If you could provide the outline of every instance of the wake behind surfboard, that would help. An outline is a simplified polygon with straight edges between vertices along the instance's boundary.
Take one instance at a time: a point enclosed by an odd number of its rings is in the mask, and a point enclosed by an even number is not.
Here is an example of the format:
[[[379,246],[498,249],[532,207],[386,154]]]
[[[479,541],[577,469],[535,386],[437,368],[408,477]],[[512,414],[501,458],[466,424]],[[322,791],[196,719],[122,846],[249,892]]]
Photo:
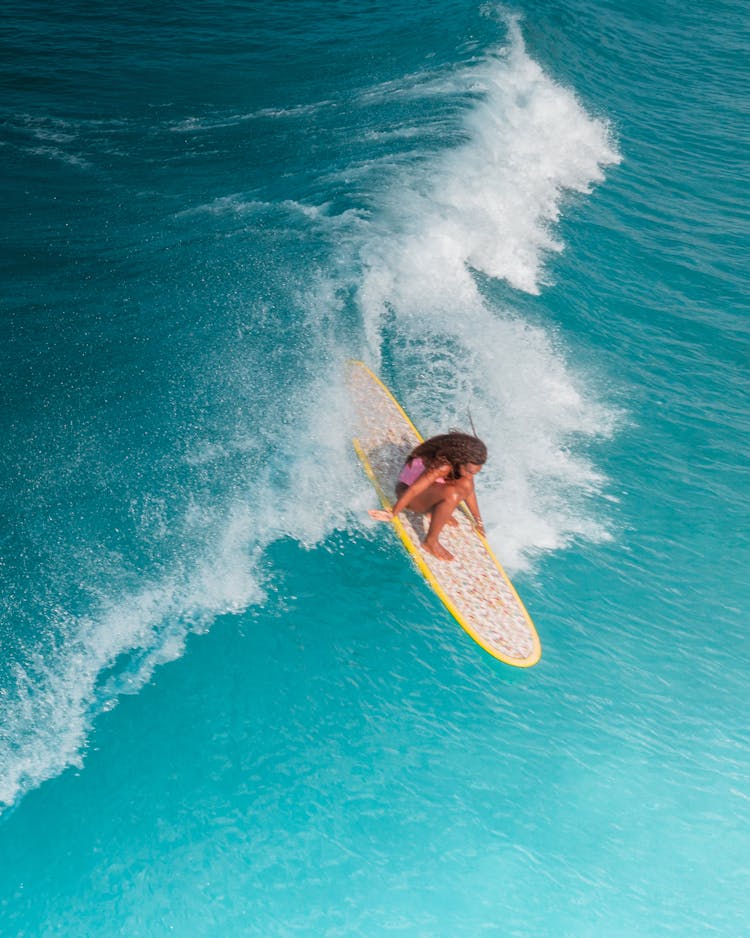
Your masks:
[[[533,624],[512,584],[492,552],[485,538],[476,533],[467,513],[455,512],[458,527],[444,527],[440,539],[455,558],[452,562],[441,561],[421,548],[424,531],[424,517],[405,511],[392,522],[402,542],[425,577],[456,620],[477,643],[497,659],[517,667],[531,667],[541,657],[541,646]],[[349,367],[349,385],[355,407],[356,423],[355,450],[377,492],[384,507],[390,509],[395,482],[408,454],[423,438],[391,393],[363,362],[352,361]]]

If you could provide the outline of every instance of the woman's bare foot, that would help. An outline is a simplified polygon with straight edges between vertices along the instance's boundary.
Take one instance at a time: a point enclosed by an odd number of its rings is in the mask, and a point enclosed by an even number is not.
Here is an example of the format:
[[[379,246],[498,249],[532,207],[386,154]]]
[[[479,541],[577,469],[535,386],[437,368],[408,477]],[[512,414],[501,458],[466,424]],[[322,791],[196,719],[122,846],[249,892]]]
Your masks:
[[[441,560],[450,561],[454,560],[454,556],[448,551],[437,541],[435,543],[431,543],[427,540],[425,540],[422,545],[425,550],[434,556]]]

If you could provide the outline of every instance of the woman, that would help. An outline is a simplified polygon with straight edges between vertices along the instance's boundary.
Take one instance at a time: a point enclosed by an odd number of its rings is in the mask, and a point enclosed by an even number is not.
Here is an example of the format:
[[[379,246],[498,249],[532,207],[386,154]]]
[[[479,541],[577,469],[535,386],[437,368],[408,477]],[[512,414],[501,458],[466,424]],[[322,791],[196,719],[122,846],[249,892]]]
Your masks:
[[[477,531],[483,535],[484,529],[477,502],[474,485],[474,477],[481,469],[487,458],[486,445],[476,437],[456,431],[446,434],[432,437],[419,445],[410,453],[400,474],[396,486],[397,500],[392,510],[370,510],[370,515],[377,520],[390,521],[405,509],[422,514],[431,513],[428,533],[423,543],[423,548],[439,559],[449,561],[454,559],[452,554],[440,544],[439,535],[446,524],[457,525],[451,514],[462,501],[466,503],[475,521]]]

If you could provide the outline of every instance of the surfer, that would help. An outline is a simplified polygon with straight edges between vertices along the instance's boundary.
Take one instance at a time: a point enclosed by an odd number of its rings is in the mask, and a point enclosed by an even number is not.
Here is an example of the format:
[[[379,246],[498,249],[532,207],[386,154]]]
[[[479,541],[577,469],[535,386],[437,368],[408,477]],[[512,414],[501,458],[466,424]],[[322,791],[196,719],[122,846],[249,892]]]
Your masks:
[[[477,437],[457,431],[429,438],[418,446],[409,454],[399,475],[395,490],[397,498],[392,510],[372,510],[368,513],[377,520],[389,521],[405,509],[422,514],[430,514],[428,533],[423,543],[424,549],[441,560],[454,560],[453,555],[439,542],[439,535],[446,524],[455,526],[457,522],[452,517],[454,511],[461,502],[465,502],[473,517],[477,531],[484,536],[484,528],[475,494],[474,477],[481,469],[487,458],[486,445]]]

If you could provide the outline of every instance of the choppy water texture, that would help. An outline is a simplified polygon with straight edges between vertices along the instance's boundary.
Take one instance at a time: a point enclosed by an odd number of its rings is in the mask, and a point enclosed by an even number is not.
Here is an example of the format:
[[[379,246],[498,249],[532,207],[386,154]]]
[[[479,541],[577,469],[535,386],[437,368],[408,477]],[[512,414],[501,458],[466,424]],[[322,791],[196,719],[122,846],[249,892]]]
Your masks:
[[[301,935],[736,936],[748,933],[750,787],[748,674],[750,385],[748,147],[748,5],[604,4],[329,3],[55,6],[35,1],[5,5],[0,59],[2,194],[2,567],[0,686],[0,930],[10,935]],[[374,496],[351,451],[343,364],[354,355],[378,369],[426,434],[473,419],[492,454],[478,488],[490,539],[536,621],[544,651],[540,664],[520,673],[491,660],[460,630],[410,566],[389,530],[366,521]]]

